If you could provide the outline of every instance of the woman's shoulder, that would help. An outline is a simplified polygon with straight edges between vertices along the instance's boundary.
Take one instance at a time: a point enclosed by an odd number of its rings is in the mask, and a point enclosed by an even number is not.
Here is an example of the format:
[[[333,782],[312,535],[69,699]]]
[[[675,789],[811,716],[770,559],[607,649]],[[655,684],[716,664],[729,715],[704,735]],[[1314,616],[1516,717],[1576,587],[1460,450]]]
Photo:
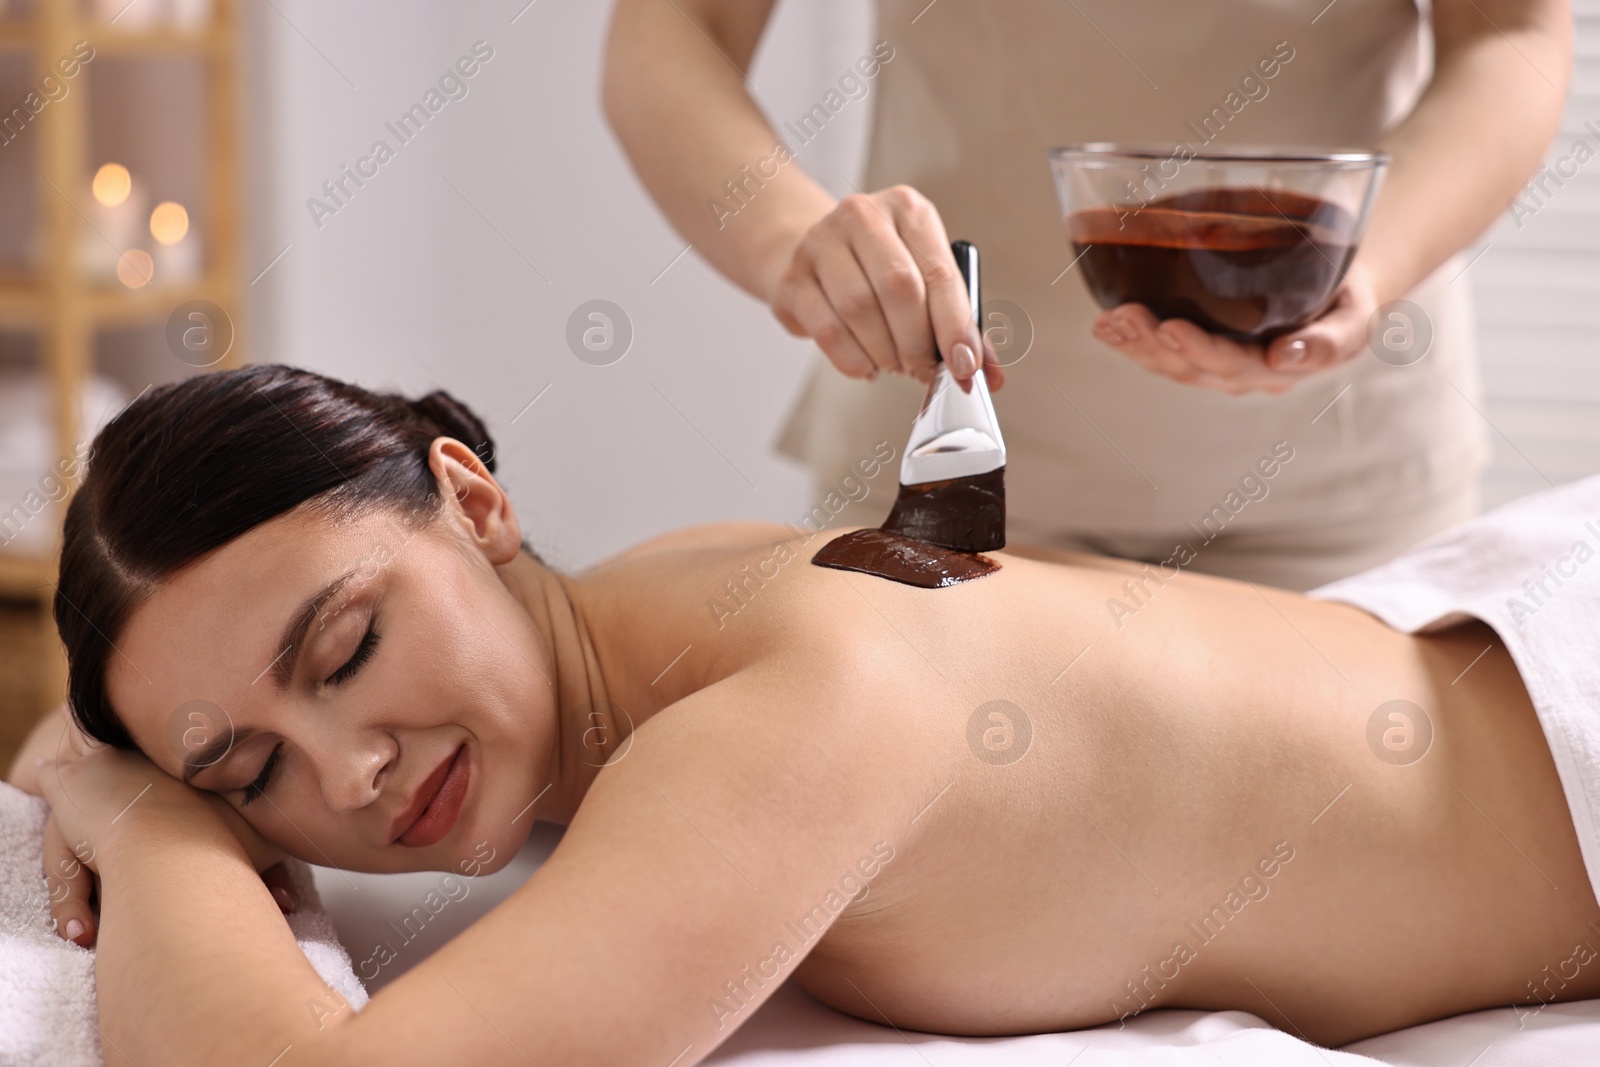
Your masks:
[[[750,549],[773,545],[796,536],[794,528],[781,523],[750,521],[727,521],[698,524],[673,530],[647,538],[595,564],[599,567],[660,552],[717,549],[731,550]]]

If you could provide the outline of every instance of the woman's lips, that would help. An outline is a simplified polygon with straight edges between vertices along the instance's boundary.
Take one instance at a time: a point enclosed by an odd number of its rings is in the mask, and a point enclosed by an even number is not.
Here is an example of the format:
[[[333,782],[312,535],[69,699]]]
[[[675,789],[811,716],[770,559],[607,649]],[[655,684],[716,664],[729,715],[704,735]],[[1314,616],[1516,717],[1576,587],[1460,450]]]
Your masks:
[[[443,780],[432,799],[413,824],[395,840],[405,847],[419,848],[430,846],[443,839],[452,829],[461,815],[470,781],[470,762],[467,757],[466,746],[464,742],[456,751]]]

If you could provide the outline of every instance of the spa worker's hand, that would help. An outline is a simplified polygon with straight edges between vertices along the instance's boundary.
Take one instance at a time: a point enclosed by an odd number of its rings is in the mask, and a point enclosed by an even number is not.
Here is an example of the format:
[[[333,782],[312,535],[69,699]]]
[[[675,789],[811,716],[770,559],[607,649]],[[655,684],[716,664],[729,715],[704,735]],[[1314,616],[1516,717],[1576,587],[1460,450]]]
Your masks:
[[[991,389],[1004,379],[997,355],[975,328],[944,224],[928,197],[904,184],[838,198],[806,172],[787,131],[780,135],[747,91],[749,66],[775,5],[772,0],[617,0],[607,37],[600,99],[604,112],[641,180],[682,237],[719,273],[769,307],[789,333],[814,340],[835,368],[850,378],[871,379],[885,372],[902,372],[926,382],[934,375],[935,353],[943,353],[955,378],[966,381],[983,369]],[[839,85],[852,101],[867,99],[884,65],[894,61],[893,45],[884,40],[856,62]]]
[[[51,913],[62,936],[88,948],[96,941],[98,922],[93,909],[102,857],[118,848],[136,847],[156,827],[158,832],[181,832],[209,821],[234,834],[284,913],[294,909],[293,893],[282,851],[260,836],[224,799],[182,783],[151,763],[142,753],[95,744],[86,751],[65,750],[58,756],[34,757],[37,791],[52,807],[44,829],[44,863]]]
[[[1179,382],[1241,395],[1257,390],[1280,395],[1300,381],[1349,360],[1366,350],[1368,321],[1378,305],[1369,271],[1359,260],[1352,265],[1327,312],[1303,328],[1274,339],[1270,345],[1241,344],[1209,332],[1184,319],[1157,320],[1145,305],[1130,303],[1099,313],[1092,327],[1095,337],[1126,355],[1147,370]]]
[[[872,379],[884,372],[903,372],[925,383],[934,376],[936,351],[944,353],[953,377],[967,380],[982,366],[990,389],[999,388],[1004,377],[993,346],[973,325],[968,299],[942,220],[932,203],[910,186],[898,185],[875,193],[847,195],[793,243],[777,249],[766,299],[782,325],[793,335],[813,339],[836,368],[848,377]]]

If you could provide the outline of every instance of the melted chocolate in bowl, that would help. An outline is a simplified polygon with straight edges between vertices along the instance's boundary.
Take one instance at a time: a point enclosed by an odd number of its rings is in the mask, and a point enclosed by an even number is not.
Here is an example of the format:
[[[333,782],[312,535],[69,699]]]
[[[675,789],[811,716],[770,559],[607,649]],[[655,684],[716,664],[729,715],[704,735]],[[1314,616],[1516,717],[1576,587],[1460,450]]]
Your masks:
[[[1160,319],[1182,318],[1234,340],[1261,342],[1304,325],[1326,308],[1354,256],[1354,218],[1348,211],[1326,200],[1286,191],[1218,187],[1158,198],[1135,212],[1111,205],[1076,212],[1066,219],[1068,235],[1081,259],[1085,281],[1098,304],[1108,309],[1129,301],[1144,304]]]
[[[974,579],[999,570],[1000,563],[984,555],[954,550],[948,544],[980,544],[997,549],[1005,544],[1004,467],[990,473],[969,477],[902,487],[896,502],[881,529],[859,529],[831,540],[812,557],[813,565],[855,571],[922,588],[942,588]]]

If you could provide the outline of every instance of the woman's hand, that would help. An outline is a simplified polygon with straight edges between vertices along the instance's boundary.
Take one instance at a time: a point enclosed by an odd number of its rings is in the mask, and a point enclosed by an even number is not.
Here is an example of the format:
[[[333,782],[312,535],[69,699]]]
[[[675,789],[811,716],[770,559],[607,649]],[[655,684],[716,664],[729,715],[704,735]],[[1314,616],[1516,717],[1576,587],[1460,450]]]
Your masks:
[[[1146,369],[1179,382],[1241,395],[1258,390],[1274,394],[1284,393],[1298,382],[1365,352],[1369,319],[1378,305],[1369,273],[1359,262],[1352,265],[1327,312],[1300,330],[1278,337],[1268,346],[1236,343],[1179,318],[1160,321],[1142,304],[1125,304],[1098,314],[1093,325],[1093,334]]]
[[[35,796],[41,796],[37,782],[37,758],[82,755],[92,743],[77,728],[63,703],[41,717],[14,758],[6,780],[11,784]]]
[[[44,866],[52,916],[59,934],[87,948],[95,943],[98,925],[94,905],[99,892],[100,861],[107,850],[128,846],[136,804],[141,807],[137,819],[170,821],[177,832],[199,820],[218,819],[234,834],[284,913],[293,910],[294,900],[283,852],[260,836],[225,800],[176,780],[139,753],[83,741],[88,747],[83,752],[68,743],[59,757],[35,756],[37,792],[52,805],[44,830]]]
[[[50,910],[57,933],[85,947],[92,945],[95,920],[93,909],[94,875],[84,866],[63,836],[53,814],[45,822],[43,834],[43,864]],[[68,760],[80,758],[94,744],[80,732],[63,703],[41,718],[15,757],[8,778],[9,783],[35,796],[43,796],[39,781],[40,761],[53,759]]]
[[[785,263],[767,298],[775,314],[791,335],[813,338],[838,371],[852,378],[874,379],[881,372],[903,372],[925,383],[932,379],[937,353],[943,353],[952,375],[961,381],[973,376],[982,364],[990,388],[999,388],[1004,377],[993,348],[974,325],[967,294],[942,221],[933,205],[912,187],[901,185],[873,193],[848,195],[780,256]]]

